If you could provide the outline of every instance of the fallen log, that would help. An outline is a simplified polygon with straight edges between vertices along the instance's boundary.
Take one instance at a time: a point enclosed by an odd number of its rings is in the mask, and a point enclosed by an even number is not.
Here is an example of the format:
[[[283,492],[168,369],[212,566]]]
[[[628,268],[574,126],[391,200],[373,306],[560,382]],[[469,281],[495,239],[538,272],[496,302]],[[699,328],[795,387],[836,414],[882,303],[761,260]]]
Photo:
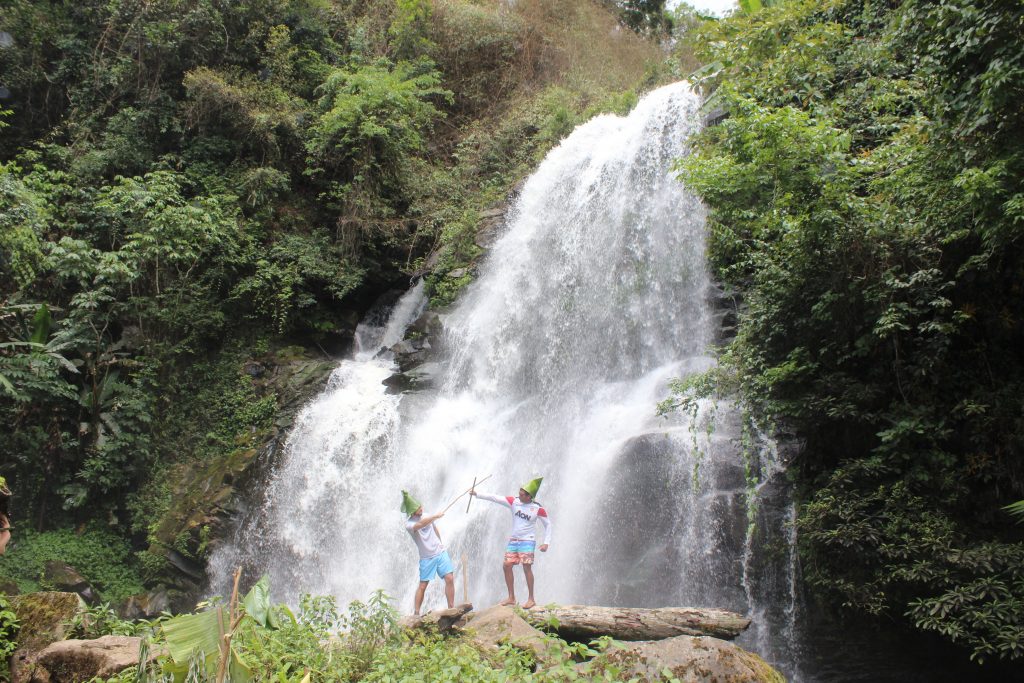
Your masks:
[[[527,620],[534,625],[557,633],[563,640],[583,642],[605,635],[624,641],[657,640],[683,635],[708,636],[728,640],[735,638],[750,625],[750,619],[740,614],[725,610],[676,607],[656,608],[634,608],[575,605],[536,607],[526,610]]]

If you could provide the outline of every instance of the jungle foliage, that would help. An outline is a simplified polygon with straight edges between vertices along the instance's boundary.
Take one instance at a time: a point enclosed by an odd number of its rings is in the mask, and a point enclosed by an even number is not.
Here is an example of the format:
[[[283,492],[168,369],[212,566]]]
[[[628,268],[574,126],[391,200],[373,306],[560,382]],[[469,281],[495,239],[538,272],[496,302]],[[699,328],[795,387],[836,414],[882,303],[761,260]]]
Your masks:
[[[720,280],[742,300],[737,335],[725,347],[719,385],[740,389],[764,422],[794,431],[806,444],[791,468],[802,496],[798,524],[804,577],[825,597],[866,613],[901,617],[964,646],[975,660],[1024,658],[1024,545],[1021,528],[1004,508],[1024,495],[1024,358],[1024,137],[1024,8],[1014,0],[977,3],[964,0],[885,2],[878,0],[798,1],[755,8],[703,26],[704,87],[729,117],[702,133],[692,156],[679,162],[682,178],[711,208],[709,254]]]
[[[429,281],[437,304],[447,303],[467,280],[445,276],[480,255],[472,240],[479,212],[496,202],[586,113],[632,101],[628,93],[657,77],[658,48],[628,30],[605,42],[619,19],[600,3],[577,0],[525,0],[510,8],[455,0],[252,0],[92,0],[68,3],[11,0],[0,14],[0,402],[0,473],[17,493],[14,517],[40,530],[97,520],[145,547],[170,502],[169,483],[187,462],[214,463],[255,447],[272,426],[280,398],[274,388],[242,371],[252,358],[266,364],[292,345],[342,354],[358,317],[385,290],[405,287],[433,252]],[[203,538],[174,540],[179,551],[204,545]],[[584,63],[605,65],[591,74]]]

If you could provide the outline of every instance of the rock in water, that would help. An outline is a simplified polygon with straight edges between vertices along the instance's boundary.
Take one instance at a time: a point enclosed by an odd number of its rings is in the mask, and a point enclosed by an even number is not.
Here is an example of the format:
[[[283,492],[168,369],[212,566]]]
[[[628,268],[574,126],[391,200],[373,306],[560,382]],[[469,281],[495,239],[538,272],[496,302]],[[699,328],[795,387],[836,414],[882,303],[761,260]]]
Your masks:
[[[685,683],[785,683],[785,679],[779,672],[757,655],[746,651],[731,643],[712,637],[679,636],[662,640],[639,643],[631,647],[612,651],[609,655],[610,662],[622,668],[621,676],[624,680],[634,676],[644,680],[661,680],[667,668],[671,677]]]

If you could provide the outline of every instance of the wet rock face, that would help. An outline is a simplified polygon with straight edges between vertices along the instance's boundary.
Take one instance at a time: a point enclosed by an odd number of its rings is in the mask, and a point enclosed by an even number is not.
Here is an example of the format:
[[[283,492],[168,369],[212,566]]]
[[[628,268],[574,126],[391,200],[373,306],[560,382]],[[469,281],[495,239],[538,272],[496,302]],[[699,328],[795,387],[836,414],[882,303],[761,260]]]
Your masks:
[[[621,675],[625,679],[635,676],[643,680],[660,680],[667,669],[671,673],[671,677],[685,683],[785,683],[785,678],[776,670],[755,654],[748,652],[729,642],[709,637],[679,636],[662,640],[645,642],[636,646],[615,651],[610,654],[611,661],[622,667]]]
[[[506,225],[506,216],[509,206],[508,204],[502,204],[486,211],[480,213],[480,221],[475,238],[475,244],[482,249],[490,249],[501,235]]]
[[[443,332],[443,324],[439,315],[432,311],[425,311],[409,327],[406,333],[406,338],[389,348],[399,368],[399,372],[385,380],[384,384],[388,387],[389,393],[404,393],[422,390],[431,387],[438,367],[434,360],[437,348],[437,343]]]

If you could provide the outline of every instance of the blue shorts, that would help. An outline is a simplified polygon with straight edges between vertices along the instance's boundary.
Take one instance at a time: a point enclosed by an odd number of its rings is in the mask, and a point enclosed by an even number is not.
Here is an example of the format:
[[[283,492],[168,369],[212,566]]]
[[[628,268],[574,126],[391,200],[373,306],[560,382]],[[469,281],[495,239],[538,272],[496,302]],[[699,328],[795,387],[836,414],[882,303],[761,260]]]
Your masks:
[[[431,580],[435,575],[440,579],[454,571],[451,559],[447,550],[433,557],[419,560],[419,575],[420,581],[425,582]]]

